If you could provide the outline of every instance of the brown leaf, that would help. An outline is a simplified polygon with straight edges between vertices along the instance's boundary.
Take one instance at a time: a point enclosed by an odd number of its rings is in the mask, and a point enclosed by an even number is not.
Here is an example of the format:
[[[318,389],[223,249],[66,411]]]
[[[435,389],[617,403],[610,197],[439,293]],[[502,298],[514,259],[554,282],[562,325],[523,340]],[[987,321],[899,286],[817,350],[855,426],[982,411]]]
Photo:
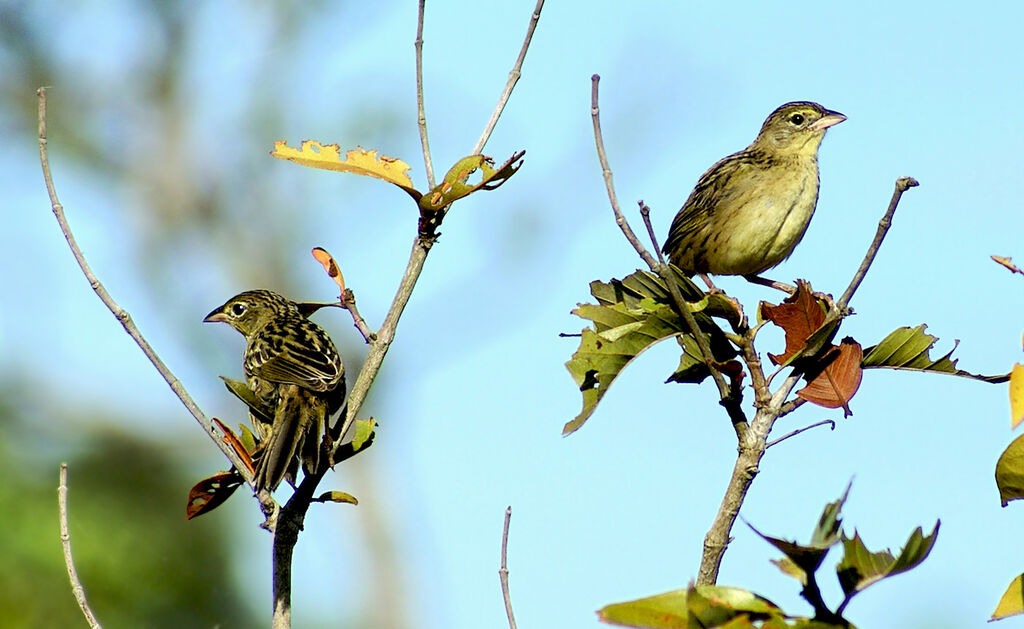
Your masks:
[[[809,384],[796,393],[799,397],[825,408],[843,408],[846,416],[852,415],[848,403],[859,387],[862,375],[861,363],[863,352],[860,344],[848,337],[843,339],[838,347],[833,347],[822,357],[817,367],[813,366],[807,370]]]
[[[212,422],[214,422],[223,433],[222,441],[230,445],[236,454],[246,466],[251,476],[254,474],[254,468],[251,457],[249,452],[239,438],[234,434],[232,430],[216,418],[212,418]]]
[[[226,501],[243,482],[242,476],[233,468],[230,472],[221,472],[198,482],[189,492],[186,514],[186,520],[211,511]]]
[[[768,354],[773,363],[778,365],[783,363],[804,348],[807,340],[825,321],[826,312],[819,300],[815,298],[809,284],[803,280],[798,280],[796,293],[787,298],[778,306],[762,302],[760,309],[763,318],[776,324],[785,331],[786,350],[780,355]]]
[[[345,293],[345,284],[344,279],[337,264],[332,256],[324,249],[320,247],[314,247],[311,252],[314,258],[323,266],[329,277],[331,277],[339,287],[341,296]]]

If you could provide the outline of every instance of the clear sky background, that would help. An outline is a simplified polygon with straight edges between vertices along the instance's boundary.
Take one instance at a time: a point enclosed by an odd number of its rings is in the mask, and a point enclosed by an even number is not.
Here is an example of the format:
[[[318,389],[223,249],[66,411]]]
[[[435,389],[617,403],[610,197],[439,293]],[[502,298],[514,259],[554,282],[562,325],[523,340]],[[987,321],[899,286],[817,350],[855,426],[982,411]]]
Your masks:
[[[509,563],[516,618],[523,629],[596,627],[594,611],[605,604],[683,587],[695,576],[703,541],[735,459],[735,438],[711,386],[663,385],[678,359],[674,342],[657,347],[630,365],[584,428],[564,439],[560,428],[579,411],[580,395],[564,367],[583,323],[568,311],[587,298],[590,280],[625,276],[642,264],[614,224],[592,144],[589,76],[601,74],[602,123],[619,197],[638,230],[634,200],[645,199],[661,236],[700,174],[714,161],[749,144],[767,114],[786,100],[813,100],[849,116],[822,144],[819,208],[801,246],[771,277],[809,279],[817,290],[841,294],[866,250],[899,175],[914,176],[922,185],[906,193],[884,247],[856,297],[842,332],[869,346],[898,326],[927,323],[941,355],[957,340],[961,369],[1002,374],[1020,360],[1024,283],[988,259],[992,253],[1024,258],[1021,152],[1024,141],[1021,6],[1015,3],[789,4],[760,3],[551,2],[545,7],[520,82],[485,152],[499,160],[527,149],[525,165],[504,187],[457,203],[445,223],[365,412],[381,422],[374,448],[328,478],[330,486],[353,492],[363,505],[313,508],[296,554],[295,626],[338,626],[386,605],[422,629],[504,627],[497,571],[503,510],[513,505]],[[358,3],[272,10],[262,3],[198,3],[183,15],[177,116],[160,118],[137,103],[168,49],[144,4],[126,1],[110,4],[15,3],[7,8],[47,32],[48,50],[61,70],[48,77],[52,115],[97,138],[110,165],[104,177],[73,159],[66,125],[50,129],[53,172],[73,227],[96,271],[210,415],[241,415],[216,375],[240,376],[241,338],[225,326],[202,326],[202,316],[236,292],[263,285],[309,301],[330,299],[334,292],[307,251],[321,245],[336,256],[370,326],[378,326],[394,293],[415,229],[415,210],[402,191],[374,180],[302,168],[267,156],[275,139],[361,145],[406,160],[421,189],[425,179],[416,127],[414,72],[415,2]],[[852,403],[853,417],[807,405],[777,424],[780,433],[830,417],[837,429],[818,428],[769,450],[740,515],[767,534],[806,541],[822,507],[854,480],[844,519],[873,549],[901,546],[913,528],[943,520],[937,544],[922,567],[872,587],[847,609],[859,627],[982,627],[1010,579],[1024,570],[1019,504],[1001,510],[992,474],[997,457],[1011,439],[1006,388],[943,376],[870,371]],[[0,255],[6,293],[0,308],[0,373],[57,387],[27,391],[25,404],[52,426],[73,406],[112,408],[192,465],[198,480],[224,463],[89,288],[65,247],[45,197],[34,144],[34,85],[8,51],[0,56],[0,82],[8,96],[0,113],[0,173],[6,208]],[[427,113],[436,171],[470,152],[499,95],[523,39],[533,1],[474,4],[428,1],[424,61]],[[767,562],[779,554],[739,523],[718,582],[754,590],[794,613],[807,613],[796,583]],[[256,609],[269,609],[269,544],[255,504],[240,495],[210,517],[237,531],[238,573]],[[364,348],[344,311],[316,315],[343,347],[353,378]],[[229,199],[226,227],[214,235],[203,230],[204,209],[191,201],[214,189]],[[779,300],[778,294],[733,277],[718,281],[753,317],[758,300]],[[837,603],[832,552],[823,570],[826,598]],[[782,349],[781,335],[767,329],[759,339],[761,353]],[[41,455],[55,465],[68,454],[50,449]],[[158,220],[149,213],[155,198],[165,203]]]

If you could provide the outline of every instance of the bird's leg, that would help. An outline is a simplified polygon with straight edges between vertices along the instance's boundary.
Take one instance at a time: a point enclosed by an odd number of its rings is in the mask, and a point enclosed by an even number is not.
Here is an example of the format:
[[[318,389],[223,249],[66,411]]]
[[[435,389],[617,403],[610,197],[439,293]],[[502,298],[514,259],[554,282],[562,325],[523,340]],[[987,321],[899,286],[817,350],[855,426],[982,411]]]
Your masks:
[[[720,293],[724,293],[724,291],[716,286],[712,281],[709,275],[705,273],[700,273],[699,276],[702,280],[708,287],[710,293],[715,294]]]
[[[743,276],[747,281],[753,283],[773,288],[792,295],[796,293],[796,287],[791,285],[754,274]]]

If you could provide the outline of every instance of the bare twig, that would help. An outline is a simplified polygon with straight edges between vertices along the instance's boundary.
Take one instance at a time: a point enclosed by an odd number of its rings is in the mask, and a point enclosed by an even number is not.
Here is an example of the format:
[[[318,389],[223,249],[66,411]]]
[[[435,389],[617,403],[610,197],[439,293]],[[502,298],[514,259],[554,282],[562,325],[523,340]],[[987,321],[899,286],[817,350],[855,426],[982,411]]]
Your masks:
[[[349,311],[353,319],[354,325],[363,337],[366,343],[371,343],[376,338],[376,334],[371,331],[363,318],[358,311],[355,298],[354,293],[351,289],[346,289],[342,295],[340,301],[341,307]]]
[[[99,629],[101,626],[95,617],[87,601],[83,587],[79,579],[74,563],[71,549],[68,519],[68,509],[67,496],[68,492],[67,479],[67,463],[60,463],[58,494],[60,535],[64,559],[73,594],[89,626],[94,629]]]
[[[895,188],[890,202],[886,212],[878,224],[875,236],[860,266],[857,270],[849,285],[836,304],[836,309],[841,313],[845,311],[850,300],[862,281],[871,265],[891,224],[892,219],[903,193],[909,188],[918,186],[919,182],[911,177],[899,177],[895,183]]]
[[[517,627],[514,617],[509,590],[507,562],[507,547],[511,515],[512,511],[510,506],[505,510],[504,522],[501,546],[499,576],[503,598],[510,629],[516,629]]]
[[[650,217],[650,208],[640,199],[638,203],[640,213],[656,255],[660,264],[664,265],[665,261],[654,230]]]
[[[433,189],[435,185],[435,179],[428,137],[424,103],[423,80],[423,59],[422,55],[423,41],[423,30],[425,7],[425,0],[419,0],[416,40],[414,44],[415,50],[416,88],[417,98],[418,125],[424,159],[425,168],[428,182],[428,189]]]
[[[538,0],[532,13],[525,38],[518,56],[514,64],[499,100],[486,126],[473,150],[473,154],[477,154],[482,151],[491,134],[521,75],[521,69],[523,64],[534,33],[537,26],[545,0]]]
[[[251,482],[247,468],[229,444],[225,442],[213,424],[204,414],[181,383],[163,362],[135,325],[129,313],[117,304],[91,269],[78,245],[66,219],[63,207],[59,201],[51,175],[47,149],[46,115],[47,113],[46,88],[39,88],[37,92],[38,102],[38,138],[40,158],[45,183],[55,217],[74,257],[93,290],[140,348],[182,403],[235,467],[247,482]]]
[[[816,427],[828,424],[830,425],[830,430],[834,431],[836,424],[834,420],[826,419],[804,427],[799,429],[794,430],[787,434],[766,443],[765,450],[789,438]]]
[[[657,272],[658,262],[643,246],[623,215],[615,193],[612,172],[609,165],[603,141],[603,135],[601,130],[599,104],[599,86],[600,76],[595,73],[592,77],[591,106],[591,114],[598,157],[601,166],[605,184],[616,222],[629,242],[644,261],[653,271]]]

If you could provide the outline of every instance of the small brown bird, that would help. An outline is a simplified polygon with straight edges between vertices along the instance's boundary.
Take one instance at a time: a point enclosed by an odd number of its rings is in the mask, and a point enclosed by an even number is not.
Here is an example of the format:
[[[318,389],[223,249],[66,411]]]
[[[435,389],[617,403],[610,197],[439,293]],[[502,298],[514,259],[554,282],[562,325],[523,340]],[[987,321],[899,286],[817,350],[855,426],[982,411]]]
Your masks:
[[[255,472],[255,490],[275,490],[286,475],[297,455],[307,475],[317,470],[320,460],[320,445],[330,416],[342,406],[346,391],[343,362],[333,343],[324,330],[304,316],[296,303],[268,290],[253,290],[236,295],[204,318],[204,322],[226,322],[240,332],[248,341],[243,357],[243,365],[248,385],[263,408],[260,413],[253,412],[254,431],[261,437]],[[258,415],[273,418],[269,427],[258,419]]]
[[[847,119],[844,115],[812,102],[790,102],[781,106],[769,115],[753,143],[745,149],[720,160],[704,173],[673,221],[663,249],[672,263],[687,274],[742,275],[757,282],[755,276],[785,260],[803,237],[817,203],[819,184],[817,156],[819,146],[828,128]]]

